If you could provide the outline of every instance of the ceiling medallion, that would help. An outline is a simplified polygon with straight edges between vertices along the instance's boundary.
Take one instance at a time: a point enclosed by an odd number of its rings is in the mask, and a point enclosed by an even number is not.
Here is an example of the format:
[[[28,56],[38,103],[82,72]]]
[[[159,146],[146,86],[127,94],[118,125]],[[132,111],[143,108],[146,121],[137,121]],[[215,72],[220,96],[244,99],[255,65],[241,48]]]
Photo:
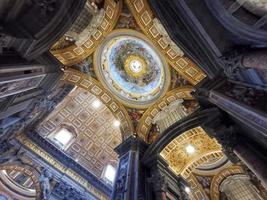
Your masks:
[[[103,83],[103,85],[111,91],[117,99],[127,106],[137,108],[145,108],[151,105],[161,97],[164,96],[168,89],[170,82],[170,76],[169,67],[164,58],[147,38],[142,34],[136,31],[125,29],[119,29],[121,30],[116,30],[109,34],[99,47],[94,56],[95,70],[99,80]]]
[[[124,66],[125,69],[127,74],[132,77],[135,78],[139,78],[144,77],[145,74],[147,74],[147,64],[145,60],[141,57],[137,55],[131,55],[127,58],[126,58]]]

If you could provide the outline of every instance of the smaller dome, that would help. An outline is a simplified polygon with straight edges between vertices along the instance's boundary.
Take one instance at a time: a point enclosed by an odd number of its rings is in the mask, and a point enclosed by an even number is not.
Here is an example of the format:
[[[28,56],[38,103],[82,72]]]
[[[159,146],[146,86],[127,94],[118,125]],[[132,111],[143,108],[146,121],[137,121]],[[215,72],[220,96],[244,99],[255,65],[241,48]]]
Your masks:
[[[156,49],[145,37],[145,36],[135,31],[123,29],[112,32],[107,37],[100,46],[95,55],[95,70],[99,80],[113,93],[115,97],[119,99],[123,103],[128,106],[138,108],[145,108],[149,106],[165,94],[168,89],[170,82],[170,76],[169,67],[164,58]]]

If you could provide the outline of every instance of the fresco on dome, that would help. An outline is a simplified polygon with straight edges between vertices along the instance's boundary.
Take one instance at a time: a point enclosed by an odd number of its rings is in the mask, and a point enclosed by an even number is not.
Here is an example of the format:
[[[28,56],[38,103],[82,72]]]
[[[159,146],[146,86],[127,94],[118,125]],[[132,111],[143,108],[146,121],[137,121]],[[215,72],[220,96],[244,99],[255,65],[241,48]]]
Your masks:
[[[141,32],[141,30],[139,26],[138,26],[134,17],[131,13],[126,5],[124,3],[123,8],[118,21],[116,25],[116,29],[126,28],[129,29],[133,29]]]
[[[149,43],[139,38],[131,36],[118,36],[113,38],[105,44],[101,54],[101,63],[100,72],[109,88],[123,99],[125,99],[136,102],[147,102],[159,97],[163,88],[166,87],[165,82],[166,68],[164,69],[163,63],[161,58]]]
[[[161,88],[160,82],[162,77],[162,73],[164,73],[161,66],[162,64],[160,60],[157,56],[153,51],[149,51],[149,47],[144,43],[136,40],[132,38],[122,38],[117,41],[117,43],[107,52],[108,56],[108,61],[107,63],[109,67],[111,74],[119,85],[124,87],[126,91],[130,91],[133,93],[147,93]],[[137,70],[138,66],[133,69],[133,72],[127,70],[125,65],[128,58],[133,55],[136,56],[134,59],[143,59],[145,63],[138,68],[145,68],[143,74],[140,74],[140,76],[134,76],[133,73],[137,73],[138,69]]]

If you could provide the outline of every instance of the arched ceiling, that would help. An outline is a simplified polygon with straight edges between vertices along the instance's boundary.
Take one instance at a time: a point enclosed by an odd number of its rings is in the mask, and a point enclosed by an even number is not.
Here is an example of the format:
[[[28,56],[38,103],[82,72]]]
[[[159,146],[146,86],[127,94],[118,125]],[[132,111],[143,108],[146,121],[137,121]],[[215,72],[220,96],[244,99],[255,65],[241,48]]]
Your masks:
[[[237,165],[234,165],[230,167],[223,170],[219,173],[214,176],[212,180],[211,187],[211,196],[213,200],[219,200],[220,198],[220,191],[219,187],[223,180],[229,176],[239,174],[243,174],[245,173],[242,167]]]
[[[51,51],[65,66],[78,65],[82,67],[88,63],[89,55],[95,54],[88,74],[96,78],[101,82],[97,85],[102,90],[109,91],[111,99],[118,99],[115,104],[123,110],[120,120],[124,120],[122,123],[121,129],[129,134],[136,133],[147,142],[148,136],[151,126],[151,117],[175,99],[193,99],[190,93],[193,89],[190,84],[194,85],[200,82],[206,75],[193,63],[188,59],[177,45],[171,40],[160,21],[155,17],[146,0],[122,1],[106,0],[104,8],[104,16],[98,28],[91,23],[90,26],[95,28],[93,32],[87,40],[82,45],[74,44],[65,48],[61,48]],[[77,82],[80,86],[84,88],[84,84],[80,84],[81,79],[76,77],[83,75],[70,75],[69,71],[65,71],[65,75],[69,81],[73,83]],[[130,116],[138,114],[138,120],[133,121],[135,130],[134,130],[127,113],[123,108],[125,106]],[[122,43],[130,40],[136,44],[129,47]],[[179,84],[175,83],[183,82],[187,85]],[[123,49],[127,46],[126,54]],[[178,72],[179,76],[173,76]],[[171,76],[168,74],[171,70]],[[171,89],[171,92],[166,92]],[[170,88],[170,82],[172,83]]]
[[[8,197],[11,199],[30,200],[39,199],[41,194],[41,190],[39,182],[39,176],[38,172],[29,168],[28,166],[24,167],[17,165],[3,165],[5,166],[0,166],[0,194],[1,194]],[[19,177],[23,177],[20,180]]]
[[[88,75],[72,69],[68,69],[70,70],[66,70],[62,79],[62,80],[70,83],[76,85],[74,86],[80,87],[86,90],[93,95],[95,95],[102,103],[106,105],[115,117],[116,119],[120,121],[120,125],[121,133],[123,134],[123,138],[126,138],[133,133],[133,128],[132,123],[126,110],[120,103],[120,102],[115,99],[111,93],[107,90],[96,80],[92,77]]]
[[[70,66],[72,65],[80,62],[94,52],[97,47],[115,26],[119,17],[121,11],[122,5],[122,1],[106,0],[105,1],[104,12],[104,16],[101,20],[101,22],[97,23],[97,26],[96,26],[92,24],[92,28],[91,33],[92,32],[87,39],[82,45],[78,46],[74,44],[73,44],[65,48],[58,49],[54,50],[52,49],[51,51],[54,56],[61,62],[66,66]]]
[[[152,106],[147,109],[140,120],[138,125],[136,131],[139,137],[148,142],[148,136],[152,123],[153,118],[162,110],[171,103],[179,99],[192,100],[194,99],[191,94],[191,93],[194,89],[190,86],[186,86],[182,87],[179,87],[172,90],[167,93],[163,98],[159,100]]]
[[[134,17],[141,30],[164,56],[169,63],[174,69],[178,71],[180,75],[194,85],[198,83],[206,77],[206,76],[202,70],[194,64],[191,60],[184,56],[183,52],[180,49],[170,38],[162,25],[158,19],[154,15],[147,1],[145,0],[127,0],[126,2],[129,9],[131,13]],[[120,16],[121,10],[123,5],[123,1],[106,0],[104,10],[104,16],[98,24],[99,26],[92,25],[93,30],[92,30],[89,38],[82,44],[78,46],[74,44],[68,47],[60,49],[52,50],[52,52],[64,65],[69,66],[80,62],[94,52],[97,47],[103,40],[115,27]]]
[[[49,141],[50,135],[56,133],[62,128],[69,127],[71,131],[75,136],[75,137],[64,151],[66,153],[74,160],[100,179],[102,179],[102,174],[105,167],[109,164],[116,166],[117,162],[117,155],[113,149],[122,142],[122,134],[120,128],[114,125],[116,118],[111,110],[96,96],[81,87],[76,87],[57,107],[39,126],[37,129],[38,133]],[[99,101],[100,103],[97,108],[93,106],[95,101]]]
[[[162,150],[160,154],[166,161],[171,169],[178,175],[188,176],[196,167],[204,163],[209,161],[211,154],[213,158],[219,158],[224,156],[221,151],[221,147],[215,139],[211,139],[200,126],[195,128],[191,129],[178,136],[172,141]],[[192,154],[187,152],[186,148],[190,145],[196,150]]]

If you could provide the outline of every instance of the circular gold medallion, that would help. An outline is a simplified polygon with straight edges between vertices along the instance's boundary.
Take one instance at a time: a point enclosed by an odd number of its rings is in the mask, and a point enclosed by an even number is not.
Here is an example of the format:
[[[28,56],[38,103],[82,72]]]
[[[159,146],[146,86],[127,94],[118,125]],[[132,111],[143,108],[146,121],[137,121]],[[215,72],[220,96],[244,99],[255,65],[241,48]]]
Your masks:
[[[128,75],[135,78],[139,78],[143,76],[147,73],[147,65],[144,59],[139,56],[134,55],[130,55],[126,60],[124,64],[124,67]]]

